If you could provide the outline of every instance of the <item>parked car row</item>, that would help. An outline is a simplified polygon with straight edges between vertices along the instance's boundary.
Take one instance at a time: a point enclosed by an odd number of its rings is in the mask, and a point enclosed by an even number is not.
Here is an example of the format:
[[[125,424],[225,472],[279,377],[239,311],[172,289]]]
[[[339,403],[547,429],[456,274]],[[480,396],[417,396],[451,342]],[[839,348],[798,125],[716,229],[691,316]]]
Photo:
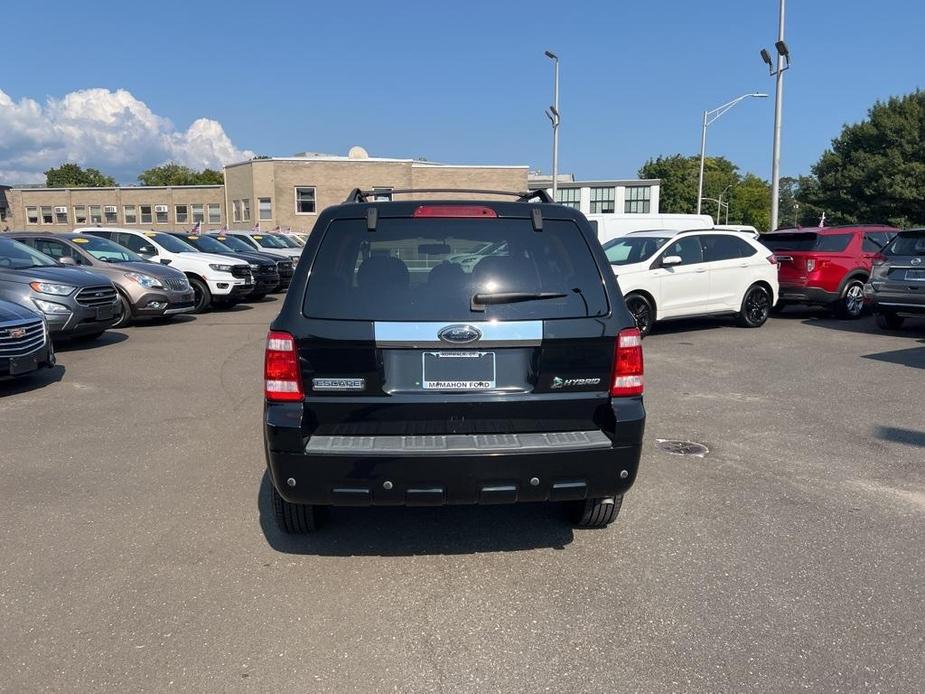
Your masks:
[[[8,232],[0,236],[0,378],[19,376],[54,363],[53,339],[97,338],[110,328],[121,328],[138,320],[204,311],[212,307],[230,306],[242,300],[257,300],[272,292],[287,290],[299,252],[270,235],[236,232],[200,236],[192,233],[129,230],[107,227],[84,227],[69,233],[33,232]],[[263,252],[264,244],[274,252]]]
[[[800,304],[826,307],[843,320],[860,317],[867,306],[872,308],[881,327],[895,329],[901,326],[906,315],[922,313],[925,302],[925,230],[903,231],[884,225],[860,225],[840,227],[786,229],[759,235],[746,230],[725,232],[719,228],[681,231],[661,230],[632,232],[606,242],[603,246],[620,284],[628,307],[644,335],[649,332],[656,321],[703,315],[732,314],[744,327],[760,327],[771,313],[779,313],[788,306]]]

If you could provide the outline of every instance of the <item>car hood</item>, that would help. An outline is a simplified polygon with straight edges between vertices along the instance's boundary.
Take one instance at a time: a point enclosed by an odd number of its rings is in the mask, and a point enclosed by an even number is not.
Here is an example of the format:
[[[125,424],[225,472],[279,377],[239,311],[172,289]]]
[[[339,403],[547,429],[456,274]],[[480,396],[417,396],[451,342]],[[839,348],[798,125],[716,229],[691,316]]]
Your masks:
[[[618,277],[625,275],[636,274],[650,270],[653,258],[648,260],[643,262],[624,265],[611,265],[611,268]]]
[[[284,258],[270,254],[255,251],[251,252],[239,251],[241,252],[235,252],[235,256],[251,263],[259,264],[276,265],[277,261],[284,260]]]
[[[0,299],[0,323],[30,319],[35,319],[40,317],[37,313],[28,309],[23,306],[6,301]]]
[[[152,262],[133,262],[131,263],[107,263],[103,265],[94,266],[93,270],[102,273],[123,275],[124,273],[131,272],[148,275],[160,279],[176,279],[185,277],[184,273],[176,269],[160,263]]]
[[[14,270],[4,268],[0,269],[0,277],[5,280],[25,284],[35,281],[43,281],[59,283],[82,287],[104,284],[111,284],[108,278],[101,273],[81,269],[49,266]]]
[[[246,261],[236,257],[232,254],[226,255],[221,255],[209,253],[193,252],[184,252],[177,254],[183,257],[192,260],[214,264],[247,265]]]

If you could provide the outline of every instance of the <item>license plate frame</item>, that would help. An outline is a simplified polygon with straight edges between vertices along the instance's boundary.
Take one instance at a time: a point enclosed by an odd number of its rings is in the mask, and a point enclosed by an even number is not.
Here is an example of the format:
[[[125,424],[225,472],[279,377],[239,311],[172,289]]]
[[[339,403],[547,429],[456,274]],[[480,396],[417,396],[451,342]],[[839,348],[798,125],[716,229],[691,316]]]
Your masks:
[[[114,312],[114,308],[111,304],[110,306],[100,306],[96,308],[96,320],[108,320],[113,318],[115,314]]]
[[[925,281],[925,269],[906,269],[904,279],[907,281]]]
[[[9,372],[11,376],[15,376],[30,373],[38,369],[38,359],[37,355],[27,355],[18,357],[11,357],[9,363]]]
[[[495,389],[497,376],[495,351],[424,351],[422,355],[421,387],[425,391],[477,392]]]

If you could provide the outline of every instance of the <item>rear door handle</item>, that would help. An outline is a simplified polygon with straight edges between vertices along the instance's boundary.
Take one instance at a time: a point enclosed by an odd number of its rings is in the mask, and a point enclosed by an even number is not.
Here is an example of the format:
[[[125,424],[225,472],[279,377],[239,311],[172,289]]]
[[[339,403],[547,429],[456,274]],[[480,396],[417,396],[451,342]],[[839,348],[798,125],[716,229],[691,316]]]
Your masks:
[[[695,271],[698,273],[702,273],[706,272],[706,269],[704,268],[700,268]]]

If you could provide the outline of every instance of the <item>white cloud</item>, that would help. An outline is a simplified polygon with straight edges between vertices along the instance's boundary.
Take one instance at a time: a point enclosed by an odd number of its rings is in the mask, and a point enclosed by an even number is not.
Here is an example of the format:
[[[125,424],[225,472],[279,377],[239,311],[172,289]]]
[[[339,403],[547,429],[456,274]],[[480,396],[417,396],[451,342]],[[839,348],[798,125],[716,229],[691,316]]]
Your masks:
[[[74,91],[61,98],[48,98],[44,105],[28,97],[15,102],[0,89],[0,183],[44,182],[44,170],[67,161],[100,169],[123,183],[134,183],[139,171],[168,161],[176,161],[194,168],[219,168],[224,164],[253,157],[253,151],[236,149],[219,122],[205,118],[196,119],[185,131],[177,130],[169,119],[156,114],[144,103],[125,90],[112,91],[98,88]]]

